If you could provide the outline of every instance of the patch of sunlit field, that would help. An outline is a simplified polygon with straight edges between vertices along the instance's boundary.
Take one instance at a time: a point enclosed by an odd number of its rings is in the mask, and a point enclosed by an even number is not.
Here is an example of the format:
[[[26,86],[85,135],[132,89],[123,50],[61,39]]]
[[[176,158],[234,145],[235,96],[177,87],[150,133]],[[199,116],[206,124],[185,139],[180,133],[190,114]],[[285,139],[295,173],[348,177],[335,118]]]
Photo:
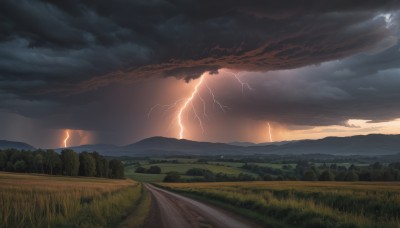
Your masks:
[[[99,178],[67,177],[62,177],[42,175],[15,174],[0,172],[0,219],[1,227],[96,227],[109,226],[118,223],[131,209],[131,208],[140,197],[141,191],[141,185],[137,182],[130,180],[116,180]]]
[[[212,183],[163,183],[162,186],[176,191],[198,196],[215,201],[227,204],[250,211],[262,218],[278,221],[282,226],[297,227],[400,227],[400,182],[321,182],[277,181],[275,182],[234,182]],[[264,219],[266,225],[270,223]]]

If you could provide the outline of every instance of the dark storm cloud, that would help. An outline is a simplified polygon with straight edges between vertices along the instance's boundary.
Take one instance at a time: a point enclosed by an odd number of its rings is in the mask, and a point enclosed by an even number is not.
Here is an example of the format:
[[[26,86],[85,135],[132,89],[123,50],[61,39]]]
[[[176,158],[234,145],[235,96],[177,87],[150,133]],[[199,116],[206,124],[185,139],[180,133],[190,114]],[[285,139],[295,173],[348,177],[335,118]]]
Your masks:
[[[398,113],[398,81],[395,76],[398,72],[398,47],[385,50],[398,44],[398,15],[400,4],[398,0],[364,0],[350,1],[346,0],[254,1],[208,1],[181,0],[171,1],[153,0],[133,1],[121,0],[111,1],[0,0],[0,115],[0,125],[12,127],[9,121],[17,121],[20,117],[8,117],[15,114],[35,120],[33,127],[82,129],[99,132],[99,141],[125,143],[143,137],[142,131],[153,134],[148,128],[145,112],[149,105],[160,102],[152,96],[162,92],[163,82],[153,83],[154,78],[174,77],[189,80],[207,72],[217,73],[223,68],[239,71],[252,71],[267,72],[251,76],[255,91],[242,97],[240,89],[236,91],[226,85],[221,99],[232,108],[231,113],[242,116],[285,123],[294,127],[298,125],[312,126],[317,125],[344,124],[348,118],[363,118],[379,121],[395,118]],[[342,58],[340,63],[332,62],[320,66],[304,67]],[[287,70],[297,76],[289,77],[279,70]],[[349,57],[364,52],[366,57]],[[45,139],[38,144],[46,145]],[[301,67],[300,71],[290,70]],[[165,90],[167,99],[169,90]],[[118,94],[121,90],[127,93]]]
[[[151,77],[162,77],[173,76],[181,78],[194,78],[206,71],[216,72],[219,68],[231,68],[241,70],[258,70],[263,71],[294,68],[343,57],[382,46],[391,34],[391,30],[387,28],[383,18],[375,19],[379,13],[398,10],[400,4],[396,1],[310,1],[256,1],[250,2],[234,1],[112,1],[34,1],[20,0],[22,1],[0,1],[0,60],[0,75],[5,80],[16,79],[29,81],[33,78],[47,81],[49,85],[38,88],[43,91],[55,91],[76,90],[80,92],[108,85],[113,82],[129,82]]]
[[[244,117],[248,117],[260,120],[273,121],[285,124],[294,129],[298,126],[321,126],[338,125],[353,127],[346,122],[350,119],[362,119],[374,122],[384,122],[400,118],[400,55],[399,46],[395,46],[383,52],[373,55],[359,55],[338,61],[327,62],[317,66],[309,66],[293,70],[284,70],[265,73],[247,73],[241,77],[253,87],[253,91],[247,91],[244,97],[240,92],[240,88],[228,89],[228,87],[234,88],[234,84],[230,83],[221,84],[216,91],[230,91],[220,94],[222,102],[232,108],[232,113]]]

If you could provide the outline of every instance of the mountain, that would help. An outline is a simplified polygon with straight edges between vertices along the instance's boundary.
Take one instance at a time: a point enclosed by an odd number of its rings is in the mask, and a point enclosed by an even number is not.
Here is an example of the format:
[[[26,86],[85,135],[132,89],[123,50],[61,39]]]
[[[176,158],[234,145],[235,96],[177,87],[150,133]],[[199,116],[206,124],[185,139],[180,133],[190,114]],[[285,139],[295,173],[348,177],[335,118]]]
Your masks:
[[[104,155],[113,156],[162,156],[185,155],[201,155],[205,156],[226,155],[261,155],[274,154],[278,155],[289,154],[297,155],[302,154],[321,154],[344,155],[366,155],[370,156],[381,155],[387,155],[400,153],[400,135],[389,135],[371,134],[373,135],[344,137],[328,137],[323,139],[313,140],[306,140],[268,144],[249,144],[235,145],[222,143],[200,142],[181,139],[158,137],[151,137],[126,146],[116,146],[100,144],[94,145],[87,145],[71,148],[77,151],[96,151]]]
[[[343,155],[382,155],[395,154],[400,152],[400,135],[393,135],[372,134],[368,135],[364,135],[347,137],[329,137],[317,140],[302,140],[277,146],[274,149],[261,147],[252,147],[248,149],[251,151],[260,153],[264,152],[278,154],[313,154],[318,153],[322,154]]]
[[[141,155],[150,156],[170,154],[179,155],[204,155],[233,154],[231,155],[239,154],[243,151],[243,147],[231,145],[226,144],[222,143],[200,142],[183,139],[168,138],[162,137],[151,137],[126,146],[124,147],[125,151],[131,151]]]
[[[227,144],[232,145],[246,147],[254,146],[258,146],[275,145],[281,145],[294,142],[297,142],[297,140],[293,140],[295,141],[284,141],[268,142],[259,143],[245,142],[237,142],[237,141],[229,143]]]
[[[259,144],[250,142],[244,142],[237,141],[228,143],[230,145],[238,146],[247,147],[252,146],[256,146]]]
[[[326,154],[335,155],[364,155],[368,156],[400,154],[400,135],[392,135],[370,134],[372,135],[344,137],[331,137],[315,140],[306,140],[260,144],[255,144],[237,143],[234,145],[222,143],[200,142],[182,139],[159,137],[153,137],[141,140],[135,143],[124,146],[118,146],[106,144],[101,144],[85,145],[69,148],[78,152],[87,151],[91,152],[96,151],[105,156],[130,156],[135,157],[142,156],[166,156],[183,155],[208,156],[231,155],[240,156],[273,154],[278,155]],[[27,144],[19,142],[3,141],[0,141],[0,149],[13,148],[28,150],[34,150],[35,148]],[[62,148],[55,150],[61,152]]]
[[[0,149],[10,149],[27,150],[34,150],[36,149],[32,146],[26,143],[21,142],[17,142],[4,140],[0,140]]]

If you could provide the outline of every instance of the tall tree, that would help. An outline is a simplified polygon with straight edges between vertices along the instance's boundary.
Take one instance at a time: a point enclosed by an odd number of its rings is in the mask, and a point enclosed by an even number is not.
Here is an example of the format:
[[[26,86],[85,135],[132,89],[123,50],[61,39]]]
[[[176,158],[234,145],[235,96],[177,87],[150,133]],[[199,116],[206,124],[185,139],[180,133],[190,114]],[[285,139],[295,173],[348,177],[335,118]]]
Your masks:
[[[62,161],[59,155],[54,150],[48,149],[44,154],[44,164],[46,172],[47,173],[51,175],[60,173],[62,169]]]
[[[95,176],[96,174],[96,162],[92,155],[86,152],[83,152],[79,154],[79,160],[80,164],[79,169],[79,175],[84,176]]]
[[[64,171],[66,175],[73,176],[77,176],[79,172],[79,165],[80,167],[79,157],[77,153],[72,150],[66,149],[61,152],[61,159],[63,163],[63,171]]]
[[[95,159],[96,165],[96,176],[101,177],[108,177],[108,173],[109,165],[107,160],[96,152],[92,152],[94,153],[91,153],[92,157]]]
[[[318,179],[317,175],[314,170],[310,169],[311,170],[307,170],[304,174],[303,179],[305,181],[317,181]]]
[[[7,155],[4,151],[0,151],[0,170],[5,170],[7,163],[8,160]]]
[[[114,159],[110,161],[109,166],[111,172],[110,175],[111,178],[120,179],[124,178],[124,168],[122,162],[118,160]]]
[[[333,173],[331,171],[327,170],[323,172],[322,172],[319,178],[320,181],[334,181],[335,177]]]
[[[38,172],[43,173],[44,169],[43,170],[44,162],[44,158],[42,154],[43,153],[37,153],[34,157],[34,162],[35,170]]]

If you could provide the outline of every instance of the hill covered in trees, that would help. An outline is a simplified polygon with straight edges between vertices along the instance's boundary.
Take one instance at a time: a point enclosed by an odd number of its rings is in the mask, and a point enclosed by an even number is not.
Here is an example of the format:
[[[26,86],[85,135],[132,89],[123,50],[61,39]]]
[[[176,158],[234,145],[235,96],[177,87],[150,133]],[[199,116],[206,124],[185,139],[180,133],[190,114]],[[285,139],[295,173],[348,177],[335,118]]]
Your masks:
[[[5,140],[0,140],[0,149],[10,149],[27,150],[34,150],[36,149],[32,146],[26,143],[20,142],[11,141]]]

